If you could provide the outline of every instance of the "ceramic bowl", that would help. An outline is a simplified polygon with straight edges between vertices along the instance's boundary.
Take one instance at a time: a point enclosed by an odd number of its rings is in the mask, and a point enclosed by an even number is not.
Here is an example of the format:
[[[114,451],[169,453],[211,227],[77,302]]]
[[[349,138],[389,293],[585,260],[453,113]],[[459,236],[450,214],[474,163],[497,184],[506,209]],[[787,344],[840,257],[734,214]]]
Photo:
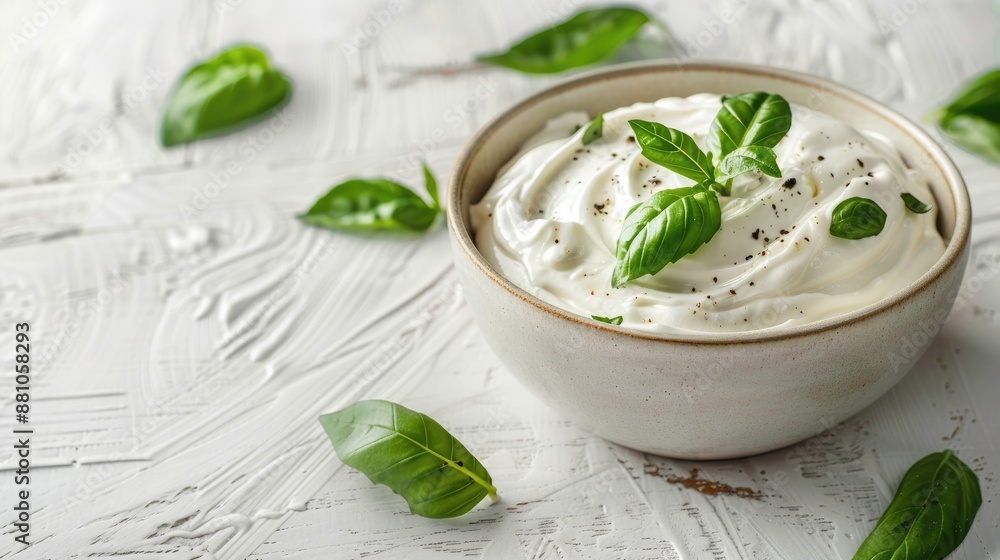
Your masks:
[[[719,459],[751,455],[787,446],[836,425],[875,401],[908,373],[943,323],[957,295],[967,261],[971,211],[963,178],[942,148],[917,125],[887,107],[842,86],[815,77],[773,68],[740,64],[657,62],[612,67],[574,78],[525,99],[482,128],[463,149],[448,185],[448,218],[456,267],[469,305],[487,341],[514,375],[554,408],[608,440],[649,453],[688,459]],[[938,226],[948,245],[941,259],[915,282],[894,296],[848,314],[802,326],[749,332],[682,335],[661,335],[602,324],[549,305],[514,285],[484,259],[473,242],[468,209],[490,188],[499,168],[512,157],[524,141],[553,117],[572,109],[595,113],[639,102],[703,92],[730,93],[764,90],[781,94],[791,102],[826,113],[857,128],[879,132],[893,142],[911,166],[922,168],[929,178],[939,209]]]

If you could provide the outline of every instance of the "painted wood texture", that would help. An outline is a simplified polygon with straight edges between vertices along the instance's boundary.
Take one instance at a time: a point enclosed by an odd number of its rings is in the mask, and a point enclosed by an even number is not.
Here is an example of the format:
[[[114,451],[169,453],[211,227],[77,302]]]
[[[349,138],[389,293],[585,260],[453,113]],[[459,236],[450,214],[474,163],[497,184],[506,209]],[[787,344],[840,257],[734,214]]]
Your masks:
[[[16,322],[30,321],[34,335],[32,547],[15,546],[6,508],[0,558],[532,558],[835,559],[849,557],[875,523],[908,465],[928,453],[950,446],[981,476],[985,503],[964,545],[952,559],[1000,557],[996,482],[1000,347],[1000,176],[995,168],[949,145],[972,190],[975,216],[973,257],[959,304],[915,370],[884,398],[854,418],[830,418],[828,432],[791,448],[745,460],[697,463],[651,457],[599,440],[555,414],[517,385],[485,344],[461,299],[443,230],[416,241],[375,242],[306,228],[292,218],[335,182],[354,175],[385,175],[416,183],[422,158],[444,179],[462,142],[495,112],[554,81],[495,69],[443,73],[586,4],[578,0],[281,2],[81,2],[3,3],[0,78],[0,323],[8,334]],[[638,1],[672,28],[678,57],[742,60],[798,69],[838,80],[917,118],[945,100],[964,79],[995,64],[998,19],[988,2],[968,0],[682,1]],[[338,462],[315,417],[361,398],[389,398],[433,416],[460,438],[489,468],[504,500],[458,519],[440,522],[411,516],[400,499]],[[156,142],[157,113],[175,77],[190,63],[236,41],[263,44],[296,83],[295,98],[276,121],[187,147],[163,151]],[[3,500],[11,499],[12,447],[0,445]],[[2,400],[9,411],[13,374],[5,367]],[[717,482],[715,497],[694,491],[697,479]],[[0,363],[12,363],[13,344],[1,344]],[[13,414],[0,416],[0,432],[9,438]],[[900,350],[922,341],[901,337]]]

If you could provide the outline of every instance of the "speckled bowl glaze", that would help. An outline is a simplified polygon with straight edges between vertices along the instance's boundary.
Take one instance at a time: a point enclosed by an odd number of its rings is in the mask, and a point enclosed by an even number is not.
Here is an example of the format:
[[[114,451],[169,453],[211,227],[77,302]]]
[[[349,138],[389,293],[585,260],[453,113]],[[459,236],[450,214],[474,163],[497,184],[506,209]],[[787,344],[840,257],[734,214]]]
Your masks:
[[[912,367],[947,316],[958,292],[967,259],[971,212],[965,184],[950,158],[919,126],[881,104],[834,83],[806,75],[773,68],[725,63],[681,63],[671,61],[617,66],[573,78],[524,100],[483,127],[468,143],[457,162],[448,187],[448,218],[456,266],[469,304],[489,344],[519,380],[555,408],[606,439],[646,452],[686,459],[718,459],[745,456],[786,446],[830,428],[872,403],[899,381]],[[944,255],[919,280],[894,296],[848,314],[800,327],[749,332],[694,335],[658,335],[602,324],[549,305],[509,282],[483,258],[473,242],[468,210],[490,187],[499,168],[549,119],[569,110],[583,110],[592,114],[639,102],[703,92],[734,93],[759,90],[779,93],[793,103],[828,114],[858,128],[877,131],[892,140],[910,164],[927,172],[940,211],[938,227],[948,243]]]

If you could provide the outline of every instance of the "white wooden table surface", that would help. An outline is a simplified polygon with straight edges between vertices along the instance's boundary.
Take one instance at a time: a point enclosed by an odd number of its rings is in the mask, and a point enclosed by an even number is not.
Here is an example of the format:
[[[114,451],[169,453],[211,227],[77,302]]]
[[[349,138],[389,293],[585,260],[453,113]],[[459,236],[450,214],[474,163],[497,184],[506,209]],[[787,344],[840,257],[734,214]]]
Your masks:
[[[160,1],[156,2],[50,0],[2,3],[0,32],[0,364],[13,364],[14,323],[30,321],[32,337],[31,547],[14,543],[13,372],[2,367],[0,558],[535,558],[834,559],[850,557],[889,500],[906,467],[927,453],[951,447],[980,474],[985,503],[956,559],[1000,558],[997,495],[1000,382],[1000,180],[997,169],[949,145],[972,190],[975,216],[973,259],[958,306],[915,370],[885,397],[855,417],[831,419],[828,432],[791,448],[745,460],[698,463],[651,457],[602,441],[561,418],[517,385],[483,341],[456,286],[444,230],[415,241],[374,242],[307,228],[292,218],[332,184],[351,175],[385,175],[416,182],[415,161],[426,158],[443,181],[463,140],[498,110],[554,81],[495,69],[453,75],[408,76],[411,70],[465,62],[579,8],[581,0]],[[683,57],[734,59],[797,69],[833,78],[917,118],[945,100],[964,79],[997,63],[997,9],[984,0],[714,0],[638,2],[670,25]],[[400,498],[338,462],[316,420],[318,414],[372,397],[392,399],[432,415],[465,442],[490,470],[504,500],[451,521],[410,516]],[[172,82],[186,66],[226,44],[259,42],[295,81],[295,97],[278,121],[172,151],[157,146],[156,117]],[[760,498],[701,494],[676,482],[694,469],[700,478],[750,490]]]

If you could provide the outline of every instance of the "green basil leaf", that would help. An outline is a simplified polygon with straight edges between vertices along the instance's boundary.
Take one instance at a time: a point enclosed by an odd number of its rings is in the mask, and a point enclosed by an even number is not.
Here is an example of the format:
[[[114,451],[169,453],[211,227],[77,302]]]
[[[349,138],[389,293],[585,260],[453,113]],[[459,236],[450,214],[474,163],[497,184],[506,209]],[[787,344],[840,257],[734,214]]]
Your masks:
[[[853,197],[842,201],[835,208],[832,214],[832,219],[830,230],[832,236],[844,239],[855,240],[878,235],[883,230],[887,216],[883,209],[874,201],[866,198],[858,197]]]
[[[925,213],[931,210],[932,206],[921,201],[909,193],[904,192],[900,195],[907,209],[914,213],[921,214]]]
[[[364,400],[356,403],[340,411],[320,416],[319,421],[330,439],[339,458],[347,465],[363,473],[375,484],[384,484],[406,500],[413,514],[434,518],[447,518],[459,516],[469,511],[488,495],[495,501],[497,492],[487,471],[475,457],[443,427],[428,416],[384,400]]]
[[[501,66],[526,73],[543,74],[558,73],[571,69],[594,64],[607,58],[632,39],[643,25],[650,21],[650,17],[640,10],[628,8],[603,8],[578,12],[566,21],[524,39],[513,46],[506,52],[478,57],[479,61]]]
[[[586,146],[603,137],[603,113],[598,113],[596,116],[588,125],[582,136],[582,144]]]
[[[335,186],[322,197],[305,213],[298,218],[311,225],[344,232],[384,234],[389,233],[410,233],[427,231],[434,223],[439,210],[430,206],[414,192],[399,184],[380,179],[352,179]]]
[[[968,534],[975,516],[982,503],[981,492],[977,475],[950,451],[929,454],[913,465],[905,474],[893,499],[872,532],[864,541],[854,556],[853,560],[941,560],[957,548]]]
[[[288,102],[292,94],[292,85],[289,79],[271,66],[265,54],[254,46],[239,46],[223,52],[211,59],[198,64],[186,72],[175,86],[166,103],[160,128],[160,143],[165,147],[227,133],[258,120]]]
[[[791,126],[792,116],[789,104],[782,96],[763,92],[753,92],[725,98],[710,128],[710,147],[721,160],[728,154],[738,148],[753,145],[773,148],[787,133]]]
[[[944,108],[944,112],[952,114],[970,113],[989,118],[994,122],[1000,121],[1000,68],[981,75],[966,83],[951,103]]]
[[[1000,69],[983,74],[968,82],[948,105],[938,112],[939,125],[943,133],[958,144],[975,153],[1000,164]]]
[[[995,162],[1000,163],[1000,120],[992,120],[978,115],[962,113],[954,115],[950,114],[941,119],[940,124],[942,132],[952,140],[970,151]]]
[[[773,177],[781,177],[781,172],[778,166],[775,153],[772,148],[758,145],[751,145],[737,148],[725,156],[719,163],[716,170],[716,181],[723,181],[757,169],[766,175]]]
[[[710,240],[721,227],[721,210],[717,195],[706,182],[688,187],[658,191],[647,200],[632,207],[626,216],[616,249],[617,263],[612,276],[612,285],[616,288],[629,281],[647,274],[655,274],[666,266],[693,252]]]
[[[437,183],[435,178],[425,162],[422,163],[422,167],[424,178],[424,183],[425,189],[430,196],[433,203],[433,209],[441,209],[439,198]]]
[[[612,318],[592,315],[592,319],[601,322],[618,326],[622,324],[623,320],[623,316],[619,316]]]
[[[700,182],[712,180],[715,172],[710,154],[704,153],[690,136],[678,130],[667,127],[659,123],[640,120],[629,120],[629,124],[641,149],[643,155],[652,162],[693,180]]]

